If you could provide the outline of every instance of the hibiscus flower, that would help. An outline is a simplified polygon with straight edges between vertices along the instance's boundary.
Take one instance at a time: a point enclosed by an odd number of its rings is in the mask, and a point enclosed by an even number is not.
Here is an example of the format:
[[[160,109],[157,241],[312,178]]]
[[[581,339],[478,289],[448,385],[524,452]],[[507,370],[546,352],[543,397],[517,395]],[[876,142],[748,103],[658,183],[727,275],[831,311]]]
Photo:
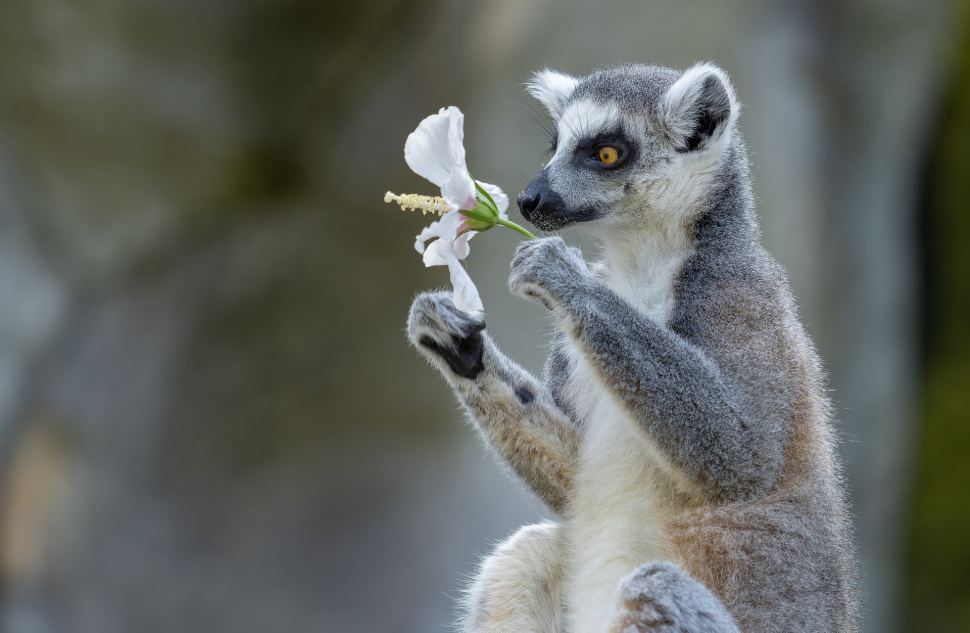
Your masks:
[[[422,254],[425,266],[448,265],[456,307],[465,311],[482,311],[483,307],[477,288],[460,262],[469,254],[468,242],[476,233],[491,229],[498,223],[534,239],[530,232],[508,220],[506,212],[510,200],[498,186],[473,180],[467,169],[463,144],[463,113],[452,105],[423,120],[405,143],[405,160],[414,172],[441,188],[441,198],[408,194],[400,196],[387,191],[385,202],[397,202],[403,208],[435,213],[443,217],[427,227],[416,237],[415,249]]]

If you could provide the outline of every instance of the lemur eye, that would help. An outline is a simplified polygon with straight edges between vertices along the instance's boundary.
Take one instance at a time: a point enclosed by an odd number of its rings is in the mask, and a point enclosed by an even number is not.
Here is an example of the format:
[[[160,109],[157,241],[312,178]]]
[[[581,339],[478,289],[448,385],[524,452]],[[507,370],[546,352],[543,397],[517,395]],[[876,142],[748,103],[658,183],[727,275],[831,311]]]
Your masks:
[[[602,163],[610,165],[616,162],[619,157],[619,153],[617,149],[612,147],[603,147],[597,151],[597,156]]]

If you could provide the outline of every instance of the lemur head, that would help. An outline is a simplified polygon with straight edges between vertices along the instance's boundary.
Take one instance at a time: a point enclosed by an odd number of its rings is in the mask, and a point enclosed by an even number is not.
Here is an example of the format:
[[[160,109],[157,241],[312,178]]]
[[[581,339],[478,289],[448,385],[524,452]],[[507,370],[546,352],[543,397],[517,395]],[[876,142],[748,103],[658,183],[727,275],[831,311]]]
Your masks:
[[[541,102],[554,121],[552,157],[517,200],[524,217],[541,229],[556,230],[577,222],[597,221],[607,226],[624,227],[660,220],[686,220],[698,213],[732,139],[739,108],[735,93],[725,73],[711,64],[698,64],[684,72],[662,67],[634,65],[605,68],[580,79],[546,69],[535,74],[526,90]]]

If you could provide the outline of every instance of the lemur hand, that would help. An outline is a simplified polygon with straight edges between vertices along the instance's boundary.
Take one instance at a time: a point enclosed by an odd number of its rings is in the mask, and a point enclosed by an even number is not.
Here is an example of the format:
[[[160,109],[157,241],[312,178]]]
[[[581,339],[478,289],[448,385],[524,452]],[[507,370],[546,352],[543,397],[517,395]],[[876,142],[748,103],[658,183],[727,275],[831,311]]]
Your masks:
[[[590,274],[580,250],[566,245],[562,238],[556,236],[521,242],[513,258],[508,285],[512,293],[552,309],[581,289],[590,280]]]
[[[408,320],[408,335],[413,345],[443,371],[442,360],[457,376],[474,379],[482,369],[483,340],[481,332],[486,327],[482,315],[470,314],[459,309],[454,305],[450,292],[424,292],[413,301]]]

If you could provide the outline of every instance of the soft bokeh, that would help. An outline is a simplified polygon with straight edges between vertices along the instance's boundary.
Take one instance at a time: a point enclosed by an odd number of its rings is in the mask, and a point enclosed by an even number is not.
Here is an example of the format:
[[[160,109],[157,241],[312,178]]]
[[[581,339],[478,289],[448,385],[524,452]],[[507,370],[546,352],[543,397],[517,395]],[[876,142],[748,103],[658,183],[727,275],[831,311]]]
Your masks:
[[[414,293],[448,283],[444,268],[423,269],[412,238],[428,220],[382,203],[384,191],[437,193],[403,164],[403,140],[422,118],[450,104],[465,111],[468,163],[476,177],[499,184],[513,197],[543,164],[545,143],[521,84],[540,67],[581,74],[601,64],[637,61],[681,67],[711,59],[729,72],[745,105],[740,124],[750,149],[766,244],[789,271],[802,316],[829,369],[853,499],[870,631],[961,631],[970,627],[970,474],[964,454],[970,444],[969,260],[970,66],[965,0],[657,0],[318,1],[314,0],[3,0],[0,11],[0,630],[21,633],[220,631],[428,632],[448,624],[462,579],[499,538],[543,515],[536,502],[500,471],[463,422],[445,383],[407,347],[402,328]],[[501,228],[477,239],[467,266],[479,286],[494,336],[522,365],[539,372],[549,325],[541,308],[510,298],[504,284],[517,235]],[[595,257],[596,246],[580,228],[565,236]]]

